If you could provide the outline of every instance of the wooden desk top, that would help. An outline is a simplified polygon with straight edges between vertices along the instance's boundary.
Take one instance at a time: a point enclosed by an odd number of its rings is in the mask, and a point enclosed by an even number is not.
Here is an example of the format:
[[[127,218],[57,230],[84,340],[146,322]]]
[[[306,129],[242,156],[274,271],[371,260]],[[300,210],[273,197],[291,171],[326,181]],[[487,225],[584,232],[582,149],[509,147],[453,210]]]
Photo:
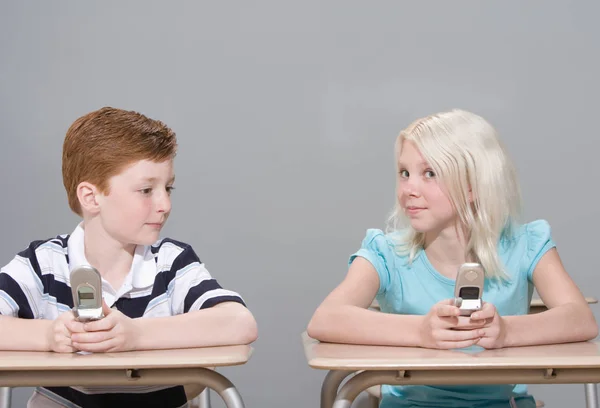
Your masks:
[[[533,298],[530,304],[530,308],[546,308],[545,304],[543,302],[540,298]],[[596,298],[592,297],[587,297],[585,298],[588,304],[597,304],[598,300]],[[374,309],[379,310],[380,308],[378,303],[375,299],[370,306],[370,307]]]
[[[232,346],[160,350],[138,351],[115,353],[81,354],[42,352],[26,352],[0,351],[0,371],[58,370],[138,369],[151,368],[185,368],[231,366],[245,364],[250,358],[253,351],[252,347],[247,345]]]
[[[302,336],[305,353],[309,366],[316,369],[337,370],[405,370],[484,369],[490,368],[497,369],[570,368],[600,368],[600,342],[586,342],[486,350],[480,347],[460,350],[439,350],[420,348],[372,346],[322,343],[309,337],[305,332]]]

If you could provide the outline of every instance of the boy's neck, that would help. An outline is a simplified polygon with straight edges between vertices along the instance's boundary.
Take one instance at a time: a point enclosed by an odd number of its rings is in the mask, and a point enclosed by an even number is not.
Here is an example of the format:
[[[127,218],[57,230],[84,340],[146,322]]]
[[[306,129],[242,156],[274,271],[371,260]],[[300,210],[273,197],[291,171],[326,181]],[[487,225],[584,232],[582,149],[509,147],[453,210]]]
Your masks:
[[[104,279],[117,291],[119,290],[131,268],[136,245],[132,244],[125,246],[106,233],[96,218],[85,221],[82,225],[84,230],[84,240],[85,256],[90,265],[96,268]]]
[[[432,232],[426,233],[425,242],[425,251],[428,259],[435,269],[443,275],[451,279],[456,279],[458,268],[464,263],[469,261],[466,256],[466,243],[465,232],[457,226],[450,226],[438,232]]]

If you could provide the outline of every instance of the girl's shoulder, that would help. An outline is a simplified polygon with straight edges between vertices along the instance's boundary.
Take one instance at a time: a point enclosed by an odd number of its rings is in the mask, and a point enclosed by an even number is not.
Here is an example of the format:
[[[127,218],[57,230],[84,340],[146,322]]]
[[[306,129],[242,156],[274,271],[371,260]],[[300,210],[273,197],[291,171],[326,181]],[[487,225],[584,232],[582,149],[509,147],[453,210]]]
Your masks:
[[[536,220],[526,223],[515,225],[505,231],[502,238],[505,241],[513,245],[521,245],[529,247],[535,246],[536,244],[544,242],[551,237],[551,233],[552,233],[550,225],[546,219],[537,219]]]
[[[518,253],[521,260],[521,268],[526,271],[528,278],[531,278],[536,265],[541,258],[547,251],[556,246],[552,238],[552,232],[549,222],[543,219],[538,219],[533,221],[516,226],[512,230],[505,233],[503,237],[503,248],[506,253]]]

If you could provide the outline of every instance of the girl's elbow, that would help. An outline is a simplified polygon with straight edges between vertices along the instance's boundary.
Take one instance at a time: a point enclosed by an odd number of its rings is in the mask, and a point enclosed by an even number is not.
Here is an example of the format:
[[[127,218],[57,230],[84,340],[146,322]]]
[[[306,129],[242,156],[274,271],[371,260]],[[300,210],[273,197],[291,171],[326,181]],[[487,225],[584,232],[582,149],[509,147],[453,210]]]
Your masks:
[[[599,332],[598,324],[596,319],[589,305],[586,305],[584,313],[580,314],[587,317],[583,321],[583,327],[585,335],[584,341],[592,340],[598,336]]]
[[[307,332],[308,336],[316,340],[324,341],[327,335],[326,329],[328,325],[324,316],[321,310],[317,310],[312,317],[307,327]]]
[[[596,319],[592,316],[589,320],[586,325],[586,331],[585,341],[586,341],[594,339],[598,336],[599,328],[598,330],[598,325]]]
[[[598,325],[594,315],[594,314],[587,304],[584,308],[576,311],[575,313],[580,317],[577,324],[576,328],[572,333],[576,333],[574,341],[588,341],[593,339],[597,337],[599,333]]]
[[[314,319],[311,319],[307,327],[307,332],[308,336],[314,339],[319,340],[319,335],[320,333],[318,324],[316,324]]]

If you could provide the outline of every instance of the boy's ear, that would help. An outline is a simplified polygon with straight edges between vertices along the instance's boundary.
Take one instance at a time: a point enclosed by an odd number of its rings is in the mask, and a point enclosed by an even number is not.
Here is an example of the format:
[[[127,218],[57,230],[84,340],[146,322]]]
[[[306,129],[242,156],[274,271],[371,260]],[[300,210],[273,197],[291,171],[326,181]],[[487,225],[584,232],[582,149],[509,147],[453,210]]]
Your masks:
[[[77,187],[77,196],[81,207],[83,211],[90,213],[95,214],[99,211],[99,207],[98,196],[99,192],[96,186],[88,182],[81,182]]]

